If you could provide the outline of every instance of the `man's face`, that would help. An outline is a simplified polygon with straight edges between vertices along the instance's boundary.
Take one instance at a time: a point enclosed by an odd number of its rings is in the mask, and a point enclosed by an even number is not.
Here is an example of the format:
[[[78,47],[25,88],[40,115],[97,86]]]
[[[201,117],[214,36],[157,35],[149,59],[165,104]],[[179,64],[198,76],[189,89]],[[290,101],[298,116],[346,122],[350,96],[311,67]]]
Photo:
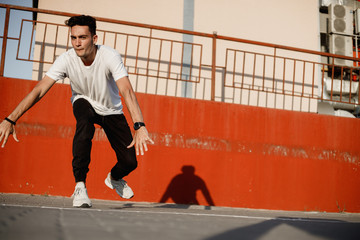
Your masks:
[[[84,26],[76,25],[72,27],[71,28],[71,41],[72,45],[75,50],[77,55],[81,58],[87,59],[87,58],[91,57],[94,52],[95,46],[95,44],[97,40],[97,35],[92,36],[89,30],[89,26]]]

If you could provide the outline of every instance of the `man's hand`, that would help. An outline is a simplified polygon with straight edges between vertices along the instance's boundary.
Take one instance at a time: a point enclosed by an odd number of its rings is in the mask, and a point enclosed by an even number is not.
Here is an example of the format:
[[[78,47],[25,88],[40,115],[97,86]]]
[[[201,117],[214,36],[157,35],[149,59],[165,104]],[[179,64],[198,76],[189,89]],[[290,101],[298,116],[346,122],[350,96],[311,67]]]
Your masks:
[[[139,155],[139,150],[141,155],[144,155],[144,150],[147,151],[148,151],[147,144],[154,144],[153,140],[151,139],[150,138],[147,130],[145,127],[141,127],[141,128],[135,131],[135,134],[131,143],[127,148],[131,148],[132,147],[135,145],[136,155]]]
[[[4,148],[10,134],[12,134],[15,141],[18,142],[20,141],[17,138],[15,128],[11,123],[5,120],[0,123],[0,144],[2,140],[3,142],[1,147]]]

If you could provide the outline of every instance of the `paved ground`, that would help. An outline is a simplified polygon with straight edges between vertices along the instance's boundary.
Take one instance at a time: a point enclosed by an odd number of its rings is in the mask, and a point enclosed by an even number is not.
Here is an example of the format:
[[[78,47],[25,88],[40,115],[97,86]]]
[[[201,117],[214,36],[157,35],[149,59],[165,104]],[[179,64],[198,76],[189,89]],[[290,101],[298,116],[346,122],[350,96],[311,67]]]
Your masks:
[[[36,196],[17,194],[0,194],[0,240],[10,239],[43,240],[74,240],[84,239],[88,240],[127,239],[131,240],[144,239],[180,239],[226,240],[237,239],[288,239],[292,240],[301,239],[349,239],[360,240],[360,214],[341,213],[337,214],[332,213],[271,211],[230,208],[212,207],[151,203],[145,203],[93,200],[93,209],[72,209],[72,199],[63,197]]]

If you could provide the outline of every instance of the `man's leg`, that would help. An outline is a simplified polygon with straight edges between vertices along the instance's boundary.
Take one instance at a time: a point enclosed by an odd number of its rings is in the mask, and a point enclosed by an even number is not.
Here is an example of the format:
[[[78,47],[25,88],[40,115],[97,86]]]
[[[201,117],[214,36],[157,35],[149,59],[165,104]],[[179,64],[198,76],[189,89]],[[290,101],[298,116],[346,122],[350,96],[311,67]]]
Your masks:
[[[117,158],[117,162],[110,172],[105,180],[105,184],[111,189],[115,189],[118,194],[123,198],[128,199],[132,198],[134,194],[132,190],[122,178],[126,176],[131,172],[136,169],[137,163],[135,151],[134,147],[128,149],[127,147],[132,141],[132,135],[129,127],[123,114],[119,115],[115,115],[105,116],[102,121],[104,130],[108,138],[110,143],[116,154]]]
[[[113,115],[105,116],[103,120],[103,128],[107,136],[110,143],[116,154],[117,158],[117,162],[111,171],[111,177],[115,180],[119,180],[126,176],[137,168],[137,163],[135,151],[135,147],[129,148],[126,147],[132,142],[132,135],[129,127],[125,117],[122,113],[121,115]]]
[[[73,159],[72,164],[73,168],[73,172],[76,182],[81,182],[81,181],[85,183],[87,174],[89,170],[90,156],[92,144],[92,140],[95,130],[94,123],[94,119],[96,114],[94,110],[88,101],[84,99],[79,99],[74,102],[73,107],[73,111],[77,122],[75,135],[73,141]]]

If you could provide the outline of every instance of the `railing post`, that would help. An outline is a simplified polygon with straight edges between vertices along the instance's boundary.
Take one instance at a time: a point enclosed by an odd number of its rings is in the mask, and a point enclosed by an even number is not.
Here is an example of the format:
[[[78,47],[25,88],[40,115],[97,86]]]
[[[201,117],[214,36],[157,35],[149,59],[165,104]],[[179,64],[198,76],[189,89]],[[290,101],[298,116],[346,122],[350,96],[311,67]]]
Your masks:
[[[214,101],[215,99],[215,87],[216,69],[216,44],[217,32],[213,32],[213,36],[212,51],[212,63],[211,84],[211,100]]]
[[[4,31],[2,47],[1,59],[0,72],[0,77],[3,77],[4,75],[5,60],[6,52],[7,38],[8,34],[9,20],[10,13],[10,9],[8,6],[6,9],[5,23],[4,26]]]

